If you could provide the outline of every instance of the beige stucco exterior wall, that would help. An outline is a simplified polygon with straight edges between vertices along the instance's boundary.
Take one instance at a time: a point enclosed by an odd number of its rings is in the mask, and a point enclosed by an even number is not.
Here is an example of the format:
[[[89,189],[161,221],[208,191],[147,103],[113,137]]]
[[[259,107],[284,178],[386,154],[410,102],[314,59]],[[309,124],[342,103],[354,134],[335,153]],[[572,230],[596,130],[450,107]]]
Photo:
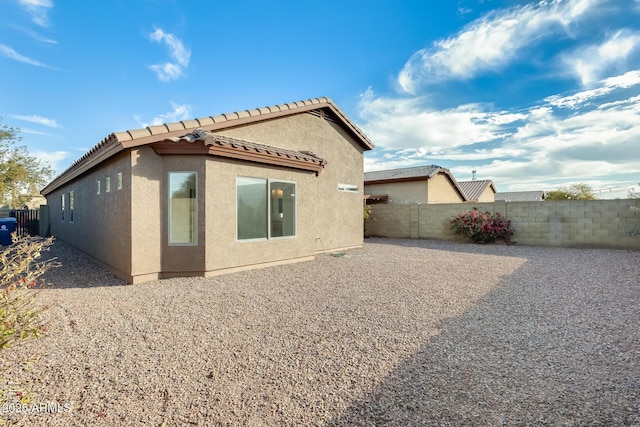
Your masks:
[[[478,202],[482,203],[486,202],[493,203],[495,200],[495,193],[491,188],[490,186],[486,187],[478,199]]]
[[[131,269],[131,220],[132,216],[131,181],[131,165],[129,153],[123,152],[103,163],[90,172],[47,195],[47,203],[50,207],[50,232],[53,236],[74,246],[98,260],[106,264],[120,276],[126,277]],[[72,190],[74,194],[74,207],[73,222],[70,221],[69,204],[69,194]],[[64,193],[65,199],[65,221],[61,217],[61,197]],[[117,188],[117,174],[122,173],[122,190]],[[97,194],[97,180],[100,180],[100,194]],[[110,181],[110,191],[107,192],[107,177]]]
[[[363,241],[363,148],[336,124],[311,114],[304,113],[218,132],[233,137],[261,143],[287,149],[311,151],[326,160],[327,164],[324,169],[314,181],[313,187],[309,189],[301,188],[313,202],[313,211],[314,244],[317,251],[324,251],[357,246],[361,246]],[[338,192],[338,183],[358,185],[358,192]]]
[[[456,191],[451,182],[444,174],[437,174],[428,179],[413,181],[403,181],[375,184],[377,183],[365,184],[365,194],[376,195],[389,195],[389,204],[404,204],[417,203],[421,204],[434,203],[458,203],[463,201],[459,193]]]
[[[439,173],[429,179],[427,203],[431,204],[448,203],[458,203],[463,202],[463,200],[459,193],[456,191],[451,182],[445,174]]]
[[[313,256],[315,252],[315,186],[318,181],[315,173],[233,160],[209,157],[206,174],[207,201],[205,209],[208,220],[206,226],[206,263],[205,270],[209,272]],[[237,212],[236,183],[237,177],[248,177],[292,182],[296,183],[296,235],[269,239],[237,240]]]
[[[428,188],[427,190],[428,180],[415,181],[410,181],[390,183],[374,184],[366,184],[364,190],[365,194],[374,195],[389,195],[388,203],[397,204],[420,203],[422,204],[427,203]]]
[[[338,126],[322,118],[309,114],[301,114],[226,130],[220,133],[281,148],[313,151],[328,162],[319,176],[314,172],[205,155],[158,155],[149,145],[126,150],[77,179],[46,196],[51,212],[51,234],[77,247],[106,265],[117,275],[133,283],[172,276],[205,275],[264,264],[309,259],[318,251],[338,249],[362,245],[363,239],[363,164],[362,147]],[[250,241],[238,241],[236,234],[236,180],[240,176],[296,182],[296,236]],[[168,180],[169,172],[197,172],[198,234],[197,243],[192,245],[168,245]],[[68,194],[71,189],[75,195],[74,223],[59,221],[61,193]],[[358,185],[358,192],[338,192],[338,183]],[[117,173],[123,173],[123,189],[116,191]],[[105,178],[110,177],[111,191],[106,193]],[[96,180],[101,180],[101,194],[96,194]]]

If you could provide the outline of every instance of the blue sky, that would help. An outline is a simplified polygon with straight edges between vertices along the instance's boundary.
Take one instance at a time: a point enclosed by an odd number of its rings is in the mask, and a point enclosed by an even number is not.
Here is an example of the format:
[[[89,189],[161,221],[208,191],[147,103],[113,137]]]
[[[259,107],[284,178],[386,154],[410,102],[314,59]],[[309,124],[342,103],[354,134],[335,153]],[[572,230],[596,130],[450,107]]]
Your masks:
[[[4,124],[21,129],[22,143],[32,153],[51,162],[58,173],[112,132],[328,95],[377,145],[365,158],[365,171],[431,164],[448,167],[459,181],[471,179],[473,169],[478,179],[493,179],[498,191],[553,190],[577,182],[590,184],[601,198],[624,197],[629,189],[640,190],[640,0],[554,0],[532,1],[498,0],[404,1],[400,0],[199,2],[151,0],[114,0],[107,2],[66,2],[54,0],[0,0],[0,115]]]

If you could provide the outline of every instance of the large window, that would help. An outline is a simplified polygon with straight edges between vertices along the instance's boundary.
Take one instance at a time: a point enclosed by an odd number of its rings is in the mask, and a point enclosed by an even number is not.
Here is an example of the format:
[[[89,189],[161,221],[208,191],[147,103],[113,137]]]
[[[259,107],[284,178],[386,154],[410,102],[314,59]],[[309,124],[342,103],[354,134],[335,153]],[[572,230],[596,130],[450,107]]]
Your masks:
[[[169,172],[169,244],[174,245],[190,245],[197,244],[197,172]]]
[[[295,196],[296,184],[290,182],[244,177],[237,177],[237,234],[239,240],[256,239],[264,239],[278,237],[295,236],[296,230],[296,209]]]

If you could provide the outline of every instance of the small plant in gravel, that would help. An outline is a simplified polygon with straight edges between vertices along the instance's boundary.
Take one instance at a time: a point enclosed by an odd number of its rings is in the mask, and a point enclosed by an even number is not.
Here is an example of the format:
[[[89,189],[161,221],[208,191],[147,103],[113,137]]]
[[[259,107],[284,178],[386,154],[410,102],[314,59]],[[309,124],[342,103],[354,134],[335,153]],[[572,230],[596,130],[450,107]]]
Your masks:
[[[452,232],[465,237],[476,243],[482,244],[493,243],[497,240],[503,240],[506,244],[511,244],[511,237],[514,232],[510,221],[505,218],[499,213],[492,214],[488,211],[482,212],[475,207],[471,211],[457,215],[450,222]]]
[[[46,329],[40,316],[47,307],[40,307],[36,305],[37,289],[38,280],[48,269],[60,265],[53,259],[39,261],[42,252],[48,250],[54,238],[45,239],[25,236],[18,236],[14,233],[12,246],[0,248],[0,349],[4,349],[20,339],[35,338]]]

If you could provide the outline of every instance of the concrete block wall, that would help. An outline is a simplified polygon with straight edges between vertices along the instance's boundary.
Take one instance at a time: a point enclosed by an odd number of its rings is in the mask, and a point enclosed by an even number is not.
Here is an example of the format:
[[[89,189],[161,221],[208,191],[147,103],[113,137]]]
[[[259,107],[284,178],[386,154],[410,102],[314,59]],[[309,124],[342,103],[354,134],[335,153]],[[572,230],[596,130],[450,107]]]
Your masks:
[[[451,219],[459,213],[467,212],[475,207],[482,211],[499,212],[511,221],[515,230],[513,241],[519,244],[542,246],[587,247],[605,247],[625,249],[640,249],[640,211],[640,200],[610,200],[576,201],[561,201],[470,203],[387,205],[372,205],[371,220],[366,220],[367,235],[374,236],[406,238],[430,238],[450,240],[461,239],[450,231],[449,226]]]
[[[417,209],[418,204],[381,204],[372,206],[372,214],[369,219],[365,220],[365,235],[370,236],[408,238],[417,238],[418,236],[411,236],[411,212]],[[375,217],[373,214],[375,211]]]

